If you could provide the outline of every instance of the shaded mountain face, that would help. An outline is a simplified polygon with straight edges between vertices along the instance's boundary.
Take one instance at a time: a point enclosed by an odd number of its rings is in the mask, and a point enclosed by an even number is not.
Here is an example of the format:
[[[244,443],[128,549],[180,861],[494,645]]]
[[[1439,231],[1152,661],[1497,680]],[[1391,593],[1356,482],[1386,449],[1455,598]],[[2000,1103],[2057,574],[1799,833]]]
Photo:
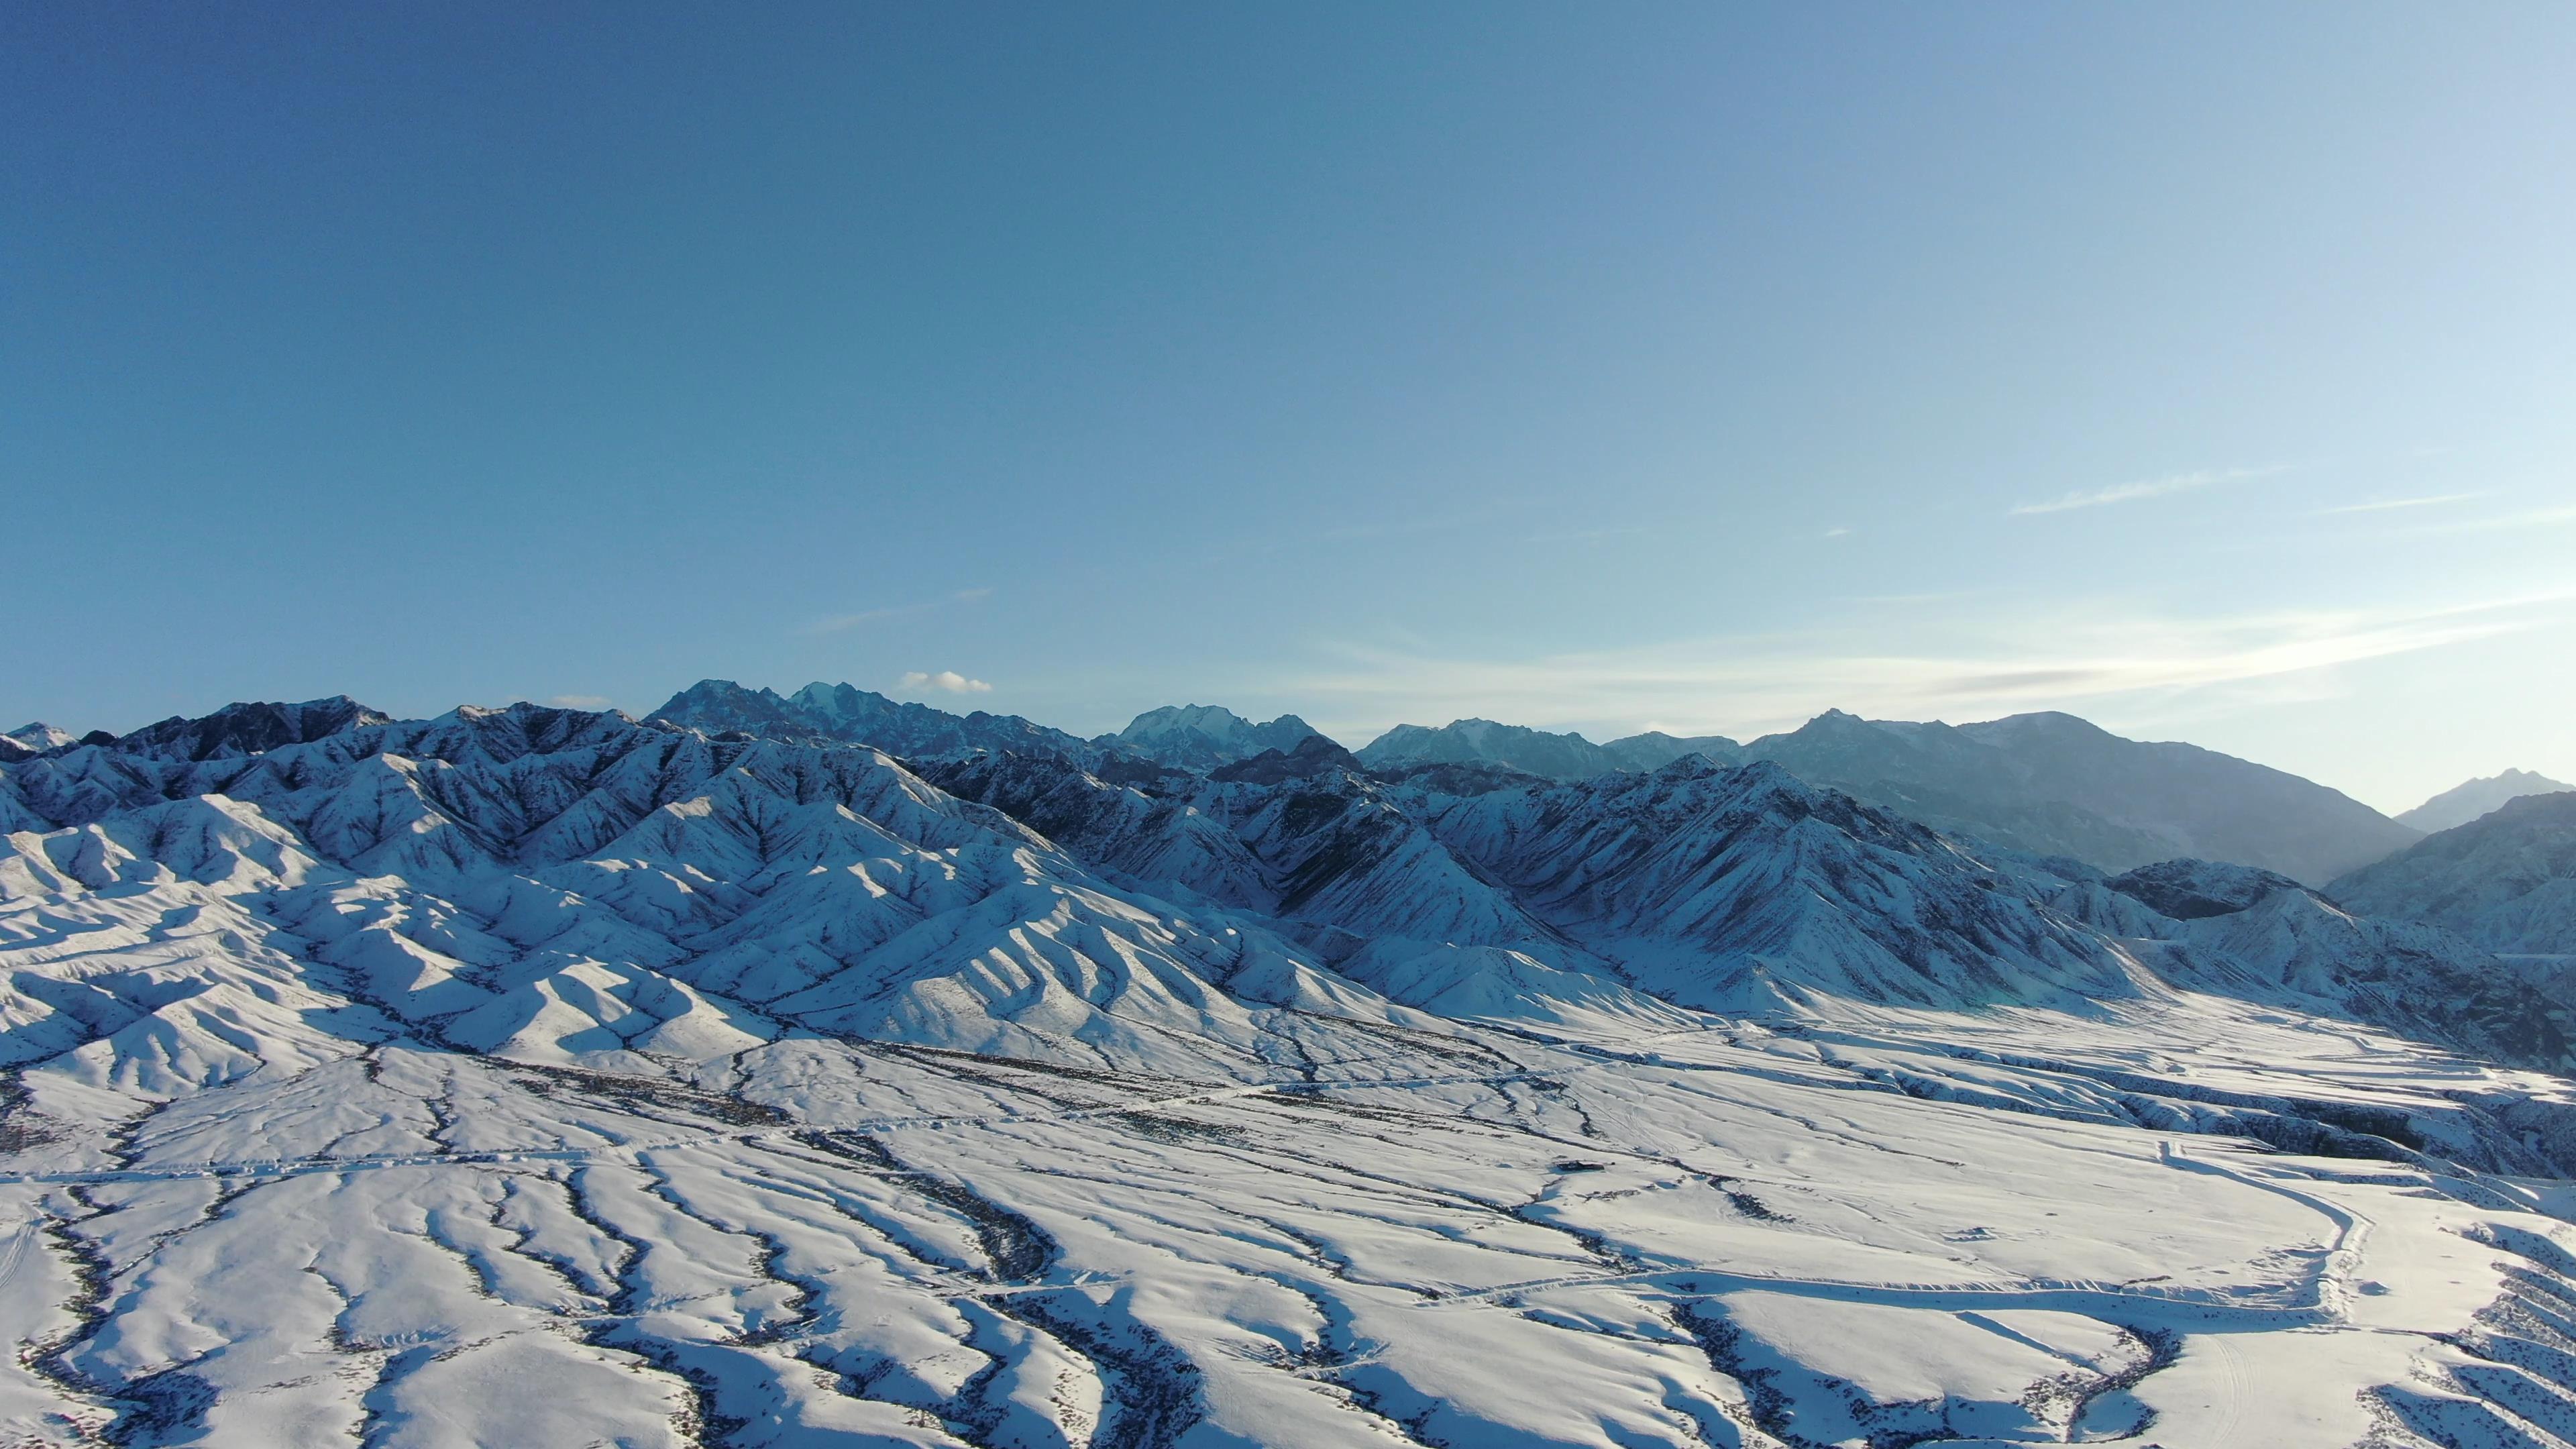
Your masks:
[[[2035,714],[1964,726],[1869,720],[1832,710],[1799,729],[1740,745],[1719,735],[1686,739],[1651,733],[1596,746],[1579,734],[1553,734],[1474,719],[1438,728],[1397,726],[1358,754],[1379,775],[1435,764],[1498,766],[1569,784],[1616,771],[1652,770],[1694,754],[1718,764],[1770,761],[1809,781],[1839,789],[1940,828],[2036,855],[2070,857],[2111,873],[2183,855],[2239,861],[2315,884],[2404,847],[2417,833],[2330,789],[2282,772],[2192,746],[2129,741],[2067,714]]]
[[[2043,712],[1965,726],[1871,721],[1831,711],[1794,732],[1754,741],[1746,753],[1938,826],[2037,854],[2070,856],[2113,872],[2183,855],[2238,862],[2317,884],[2401,848],[2415,838],[2412,831],[2338,792],[2292,775],[2194,746],[2130,741],[2069,715]]]
[[[2576,787],[2533,772],[2510,768],[2496,776],[2470,780],[2394,817],[2401,823],[2428,833],[2450,830],[2492,812],[2509,801],[2531,795],[2576,791]]]
[[[302,703],[239,702],[200,718],[173,717],[116,738],[115,747],[120,754],[189,761],[240,758],[290,745],[308,743],[352,729],[391,722],[389,716],[342,695]]]
[[[1294,753],[1305,740],[1323,737],[1300,718],[1290,713],[1259,725],[1222,707],[1193,705],[1163,707],[1140,714],[1124,729],[1099,741],[1177,768],[1203,771],[1272,751]]]
[[[2576,956],[2576,793],[2557,792],[2521,796],[2463,825],[2435,834],[2399,854],[2336,879],[2326,889],[2336,900],[2368,914],[2427,922],[2449,929],[2490,950],[2509,953]]]
[[[1580,785],[1430,803],[1434,834],[1480,868],[1508,884],[1536,915],[1620,965],[1630,978],[1665,998],[1711,1010],[1765,1010],[1828,996],[1951,1006],[2128,994],[2120,957],[2100,935],[2045,908],[2040,898],[2063,882],[1982,858],[1960,842],[1764,763],[1730,770],[1687,756],[1651,775],[1615,774]]]
[[[1106,753],[1098,744],[1021,718],[977,711],[961,716],[918,703],[898,701],[848,684],[812,683],[786,697],[766,688],[749,689],[731,681],[705,680],[682,691],[647,718],[711,734],[737,733],[765,738],[823,740],[866,745],[908,757],[944,755],[976,750],[1058,752],[1076,760],[1097,761]]]
[[[1336,772],[1358,774],[1365,769],[1354,754],[1320,734],[1308,734],[1289,749],[1272,748],[1211,770],[1209,777],[1218,782],[1248,782],[1270,784]]]

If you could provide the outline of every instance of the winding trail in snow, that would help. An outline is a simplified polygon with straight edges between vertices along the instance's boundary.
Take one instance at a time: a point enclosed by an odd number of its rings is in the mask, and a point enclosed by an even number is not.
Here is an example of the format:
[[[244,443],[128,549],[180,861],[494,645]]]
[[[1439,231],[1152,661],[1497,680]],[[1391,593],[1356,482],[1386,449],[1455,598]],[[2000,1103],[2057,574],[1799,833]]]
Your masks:
[[[1946,1283],[1914,1283],[1736,1272],[1722,1269],[1684,1267],[1539,1279],[1451,1293],[1423,1307],[1432,1310],[1554,1290],[1627,1285],[1700,1297],[1739,1291],[1760,1291],[1971,1315],[2002,1309],[2039,1309],[2072,1312],[2116,1323],[2144,1317],[2202,1331],[2346,1326],[2351,1283],[2372,1223],[2367,1217],[2331,1200],[2209,1160],[2186,1156],[2175,1141],[2160,1142],[2159,1160],[2178,1170],[2208,1174],[2287,1198],[2320,1213],[2335,1229],[2315,1270],[2296,1280],[2216,1289],[2070,1279],[2028,1278]]]

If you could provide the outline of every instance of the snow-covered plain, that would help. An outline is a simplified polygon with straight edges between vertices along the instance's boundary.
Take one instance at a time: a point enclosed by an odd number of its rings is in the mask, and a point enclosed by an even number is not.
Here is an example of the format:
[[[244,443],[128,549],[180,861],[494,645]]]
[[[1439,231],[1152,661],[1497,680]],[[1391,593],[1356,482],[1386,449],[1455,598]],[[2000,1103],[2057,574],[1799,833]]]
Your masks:
[[[255,755],[179,759],[80,745],[0,767],[0,1307],[21,1350],[0,1367],[0,1442],[35,1444],[1290,1446],[1345,1445],[2540,1445],[2576,1442],[2576,1091],[2555,1075],[2564,1040],[2498,1026],[2542,996],[2477,996],[2473,947],[2196,864],[2154,883],[2218,912],[2178,921],[2110,882],[1952,840],[1756,765],[1453,798],[1339,774],[1148,795],[1056,766],[961,761],[934,772],[1047,826],[954,795],[872,748],[747,739],[528,706],[355,727]]]

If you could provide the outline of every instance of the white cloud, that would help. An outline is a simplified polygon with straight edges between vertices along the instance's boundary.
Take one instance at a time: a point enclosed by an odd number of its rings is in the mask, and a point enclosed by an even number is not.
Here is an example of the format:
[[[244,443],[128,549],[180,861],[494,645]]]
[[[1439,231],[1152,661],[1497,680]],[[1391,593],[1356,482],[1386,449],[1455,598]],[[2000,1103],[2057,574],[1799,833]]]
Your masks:
[[[899,686],[908,690],[933,689],[954,693],[989,693],[993,687],[987,682],[963,676],[953,671],[944,670],[934,673],[908,672],[901,677]]]
[[[843,632],[870,623],[922,612],[934,606],[929,604],[912,604],[823,617],[812,621],[800,631],[809,635],[816,635]]]
[[[2052,500],[2017,505],[2008,511],[2013,516],[2045,514],[2110,505],[2193,491],[2224,484],[2274,475],[2287,470],[2287,464],[2261,467],[2190,471],[2087,491],[2073,491]]]
[[[607,709],[613,702],[609,697],[584,694],[558,694],[546,700],[549,705],[560,708],[597,711]]]

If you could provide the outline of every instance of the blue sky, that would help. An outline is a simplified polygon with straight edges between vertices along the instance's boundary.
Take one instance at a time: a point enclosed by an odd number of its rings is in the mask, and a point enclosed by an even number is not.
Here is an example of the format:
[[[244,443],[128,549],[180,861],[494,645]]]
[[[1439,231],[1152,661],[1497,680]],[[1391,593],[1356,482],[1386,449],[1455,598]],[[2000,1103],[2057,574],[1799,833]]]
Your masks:
[[[0,19],[0,460],[16,610],[0,642],[0,716],[117,729],[231,700],[349,692],[405,714],[515,698],[604,700],[640,713],[702,675],[793,686],[818,677],[1097,731],[1163,701],[1296,711],[1346,738],[1472,713],[1608,736],[1648,727],[1752,736],[1831,707],[1952,721],[2050,707],[2296,769],[2389,809],[2506,765],[2576,776],[2576,10],[2561,6],[904,7],[10,6]]]

